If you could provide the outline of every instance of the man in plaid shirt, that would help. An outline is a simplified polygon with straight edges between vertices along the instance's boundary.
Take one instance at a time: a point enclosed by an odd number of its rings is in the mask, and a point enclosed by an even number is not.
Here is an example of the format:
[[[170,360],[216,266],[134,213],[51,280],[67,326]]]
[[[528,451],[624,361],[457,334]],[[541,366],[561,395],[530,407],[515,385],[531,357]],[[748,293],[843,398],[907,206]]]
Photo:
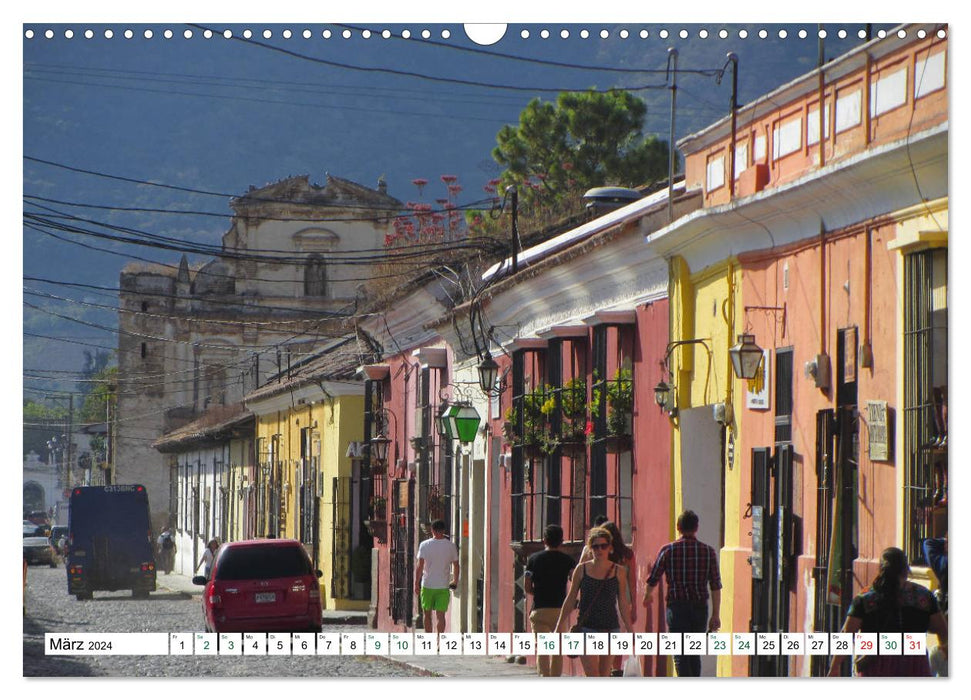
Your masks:
[[[667,583],[666,606],[666,618],[668,631],[677,633],[694,632],[716,632],[720,627],[720,593],[722,587],[717,556],[714,548],[696,539],[700,519],[692,510],[686,510],[678,518],[677,527],[681,535],[679,539],[663,546],[659,551],[648,579],[643,602],[645,607],[649,606],[653,592],[663,573]],[[701,657],[692,655],[679,655],[674,657],[677,676],[700,676]],[[709,587],[711,600],[711,617],[708,616]]]

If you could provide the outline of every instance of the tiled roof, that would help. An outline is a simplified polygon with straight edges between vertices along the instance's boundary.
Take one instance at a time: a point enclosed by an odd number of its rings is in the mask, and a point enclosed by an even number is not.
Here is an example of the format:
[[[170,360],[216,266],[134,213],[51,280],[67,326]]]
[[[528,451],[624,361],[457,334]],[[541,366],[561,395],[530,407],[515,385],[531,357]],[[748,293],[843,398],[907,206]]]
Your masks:
[[[370,359],[371,351],[354,335],[349,335],[324,349],[301,364],[273,378],[265,385],[246,395],[245,402],[263,399],[297,388],[315,381],[328,380],[353,380],[358,366]]]
[[[253,420],[253,414],[241,403],[222,406],[216,406],[207,410],[204,414],[194,421],[164,435],[153,443],[153,447],[162,452],[173,452],[193,444],[201,442],[214,441],[230,437],[231,430]]]

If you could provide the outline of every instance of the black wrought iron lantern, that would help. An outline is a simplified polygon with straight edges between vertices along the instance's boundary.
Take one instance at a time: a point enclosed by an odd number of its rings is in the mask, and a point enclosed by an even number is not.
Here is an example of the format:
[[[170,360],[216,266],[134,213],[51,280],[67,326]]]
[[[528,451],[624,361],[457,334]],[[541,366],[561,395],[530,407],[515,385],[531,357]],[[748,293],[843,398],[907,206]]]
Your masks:
[[[371,454],[374,459],[383,462],[387,461],[389,446],[391,441],[384,433],[380,433],[370,440],[371,450]]]
[[[487,350],[484,358],[478,366],[479,381],[480,387],[484,393],[489,394],[494,393],[498,376],[499,366],[497,362],[491,357],[491,354]]]

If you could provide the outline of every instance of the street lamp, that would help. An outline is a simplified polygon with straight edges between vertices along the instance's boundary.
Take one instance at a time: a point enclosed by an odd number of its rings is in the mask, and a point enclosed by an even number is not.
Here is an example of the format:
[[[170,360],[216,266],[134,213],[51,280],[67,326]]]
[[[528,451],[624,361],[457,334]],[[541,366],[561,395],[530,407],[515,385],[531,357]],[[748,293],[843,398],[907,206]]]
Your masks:
[[[475,408],[470,403],[457,403],[453,404],[446,404],[438,419],[440,433],[447,439],[457,439],[463,443],[470,443],[474,441],[481,419]]]
[[[676,416],[678,409],[674,402],[674,387],[670,386],[662,380],[654,388],[655,401],[657,405],[669,414],[672,418]]]
[[[491,395],[495,392],[499,366],[497,362],[492,358],[490,352],[486,350],[485,357],[478,366],[479,382],[480,387],[484,393]]]
[[[375,413],[377,428],[377,434],[369,440],[370,456],[375,460],[386,463],[388,459],[389,444],[393,441],[387,436],[386,432],[388,425],[388,417],[394,419],[395,435],[397,432],[397,420],[395,414],[390,410],[386,408],[380,408]]]
[[[382,462],[387,462],[388,451],[391,440],[382,432],[370,439],[370,443],[372,450],[372,454],[375,460]]]
[[[737,337],[738,343],[729,349],[729,353],[735,375],[741,379],[753,379],[758,373],[763,357],[763,349],[756,344],[754,340],[755,336],[751,334],[739,334]]]

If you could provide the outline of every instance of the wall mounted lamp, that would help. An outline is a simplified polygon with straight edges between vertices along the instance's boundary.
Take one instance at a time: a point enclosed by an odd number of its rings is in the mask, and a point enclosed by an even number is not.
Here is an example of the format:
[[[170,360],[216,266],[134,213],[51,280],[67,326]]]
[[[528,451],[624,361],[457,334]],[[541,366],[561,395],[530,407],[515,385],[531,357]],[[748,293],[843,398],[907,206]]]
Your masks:
[[[463,443],[469,443],[474,442],[481,419],[476,409],[469,403],[446,404],[438,417],[438,426],[440,434],[447,439],[456,439]]]
[[[755,343],[755,337],[751,334],[738,334],[737,339],[737,344],[728,350],[736,378],[749,380],[756,377],[763,359],[763,349]]]
[[[395,414],[388,409],[383,408],[376,413],[380,418],[378,422],[378,434],[370,439],[369,443],[372,457],[376,460],[385,463],[387,462],[389,446],[392,440],[386,436],[386,430],[389,416],[394,419],[395,429],[395,433],[397,430],[397,420]]]
[[[486,350],[483,359],[477,367],[479,378],[479,387],[485,394],[491,398],[499,397],[505,390],[507,385],[508,367],[500,376],[498,363],[493,359],[490,352]]]
[[[663,409],[672,418],[677,416],[678,410],[674,400],[675,392],[675,387],[669,385],[662,380],[654,388],[655,401],[659,407]]]

